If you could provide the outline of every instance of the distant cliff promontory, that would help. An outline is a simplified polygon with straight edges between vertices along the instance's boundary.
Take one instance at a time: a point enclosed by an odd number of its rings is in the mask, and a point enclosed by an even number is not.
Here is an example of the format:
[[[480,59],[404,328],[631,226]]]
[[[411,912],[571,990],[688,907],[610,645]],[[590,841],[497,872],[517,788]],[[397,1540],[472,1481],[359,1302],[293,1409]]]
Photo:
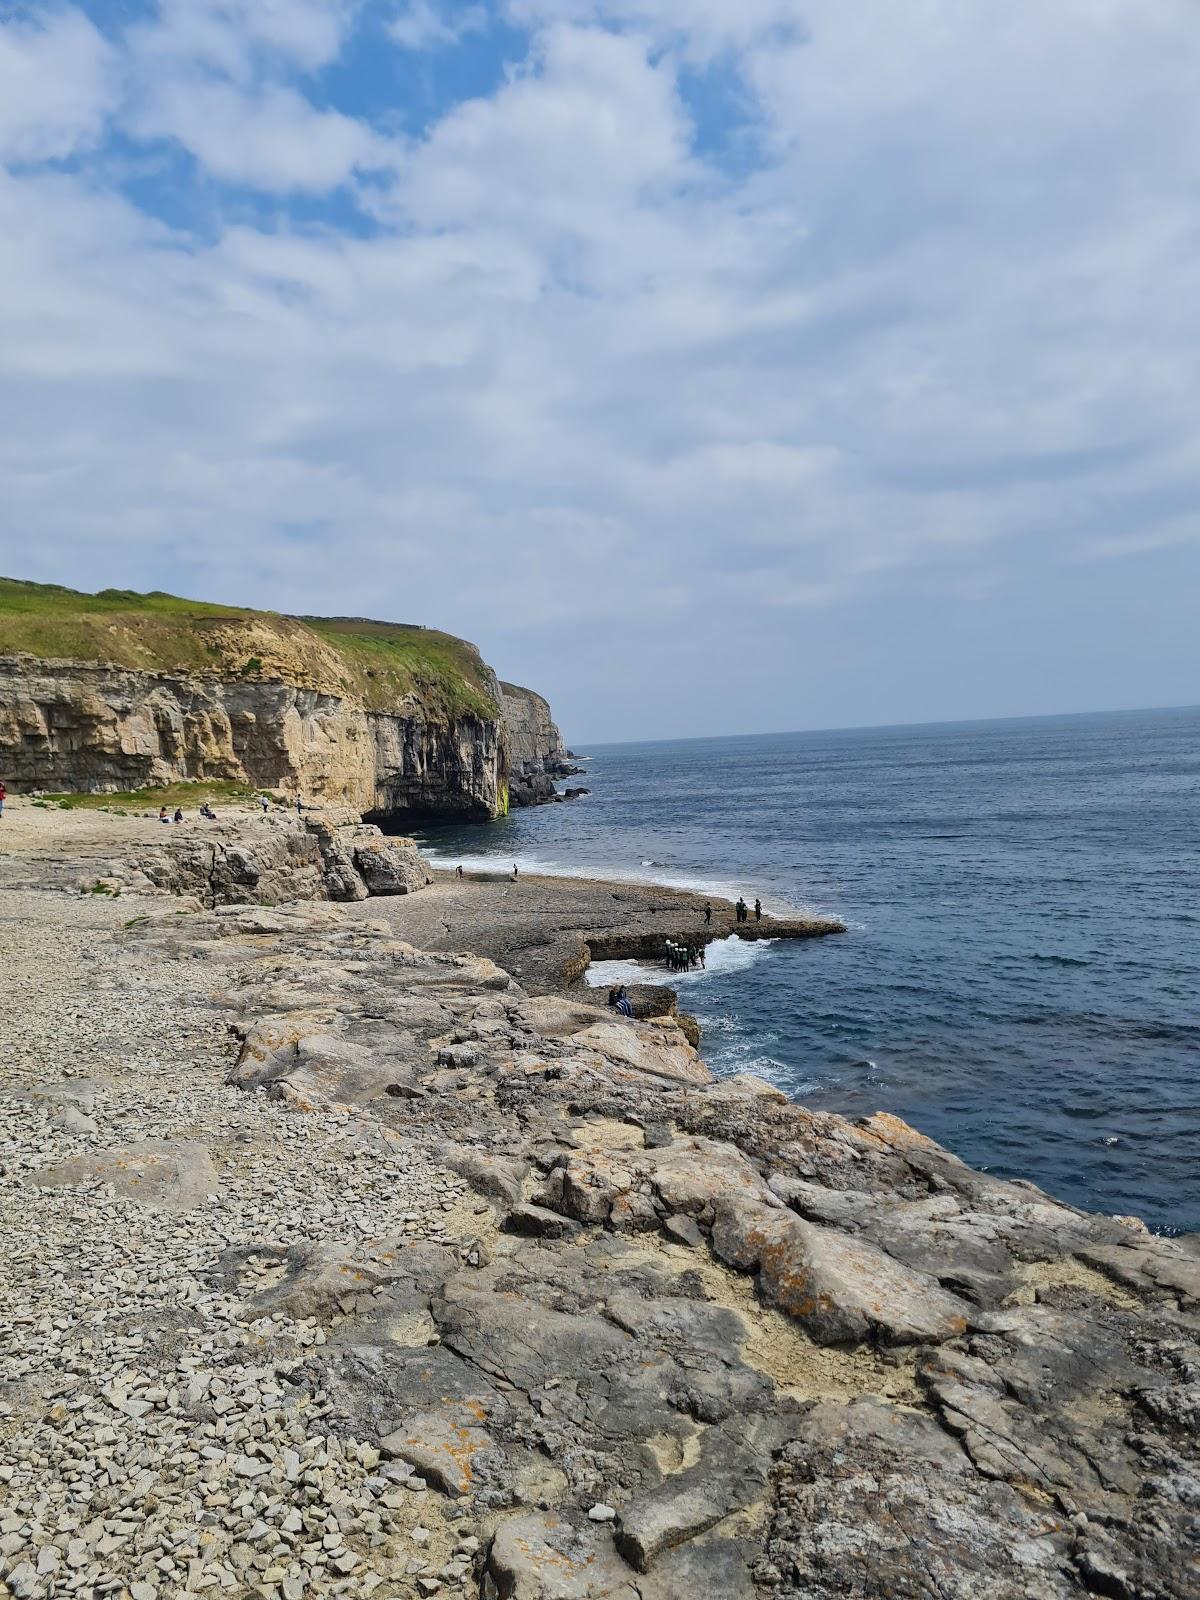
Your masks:
[[[565,769],[565,751],[546,702],[532,692],[501,683],[473,645],[433,629],[359,619],[300,617],[195,602],[160,593],[107,590],[94,594],[0,578],[0,774],[13,790],[124,791],[188,780],[230,780],[352,807],[377,820],[433,818],[486,819],[554,795],[553,777]]]

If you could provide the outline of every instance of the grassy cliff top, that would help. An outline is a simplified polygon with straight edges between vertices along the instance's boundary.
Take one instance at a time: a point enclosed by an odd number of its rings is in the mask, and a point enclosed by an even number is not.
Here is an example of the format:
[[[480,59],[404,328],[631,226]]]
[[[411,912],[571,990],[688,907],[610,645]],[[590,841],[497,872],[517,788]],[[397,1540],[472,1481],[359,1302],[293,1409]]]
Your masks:
[[[300,617],[193,601],[162,593],[107,589],[91,595],[63,587],[0,578],[0,655],[26,652],[39,657],[108,662],[133,669],[276,680],[347,697],[374,710],[394,710],[409,696],[415,696],[431,716],[473,713],[489,718],[497,714],[482,659],[474,645],[432,629],[361,619]]]

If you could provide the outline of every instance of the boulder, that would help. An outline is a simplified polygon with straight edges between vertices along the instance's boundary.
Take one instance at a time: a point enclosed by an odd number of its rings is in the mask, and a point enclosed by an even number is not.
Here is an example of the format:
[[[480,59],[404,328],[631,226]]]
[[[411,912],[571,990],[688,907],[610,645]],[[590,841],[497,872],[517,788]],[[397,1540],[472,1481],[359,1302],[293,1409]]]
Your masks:
[[[1087,1246],[1078,1252],[1082,1260],[1118,1282],[1143,1293],[1176,1296],[1185,1304],[1200,1304],[1200,1258],[1184,1241],[1132,1236],[1127,1244]]]
[[[266,1088],[271,1095],[300,1105],[327,1102],[356,1106],[364,1105],[393,1093],[406,1070],[403,1064],[377,1058],[373,1051],[329,1033],[310,1033],[282,1045],[263,1061],[243,1052],[242,1063],[231,1071],[230,1080],[243,1088]]]
[[[708,1084],[711,1075],[677,1025],[646,1024],[606,1020],[593,1023],[575,1034],[573,1042],[596,1051],[612,1063],[661,1080],[691,1085]]]
[[[457,1496],[470,1492],[475,1474],[475,1457],[494,1448],[491,1436],[480,1426],[481,1408],[475,1403],[451,1402],[437,1408],[413,1413],[403,1424],[380,1440],[380,1450],[385,1456],[406,1461],[424,1477],[448,1494]]]
[[[448,1164],[452,1170],[465,1179],[480,1194],[500,1201],[511,1207],[521,1201],[523,1181],[529,1170],[528,1163],[516,1159],[484,1154],[470,1150],[460,1150],[450,1156]]]
[[[94,1134],[99,1130],[96,1122],[76,1107],[69,1104],[56,1114],[52,1120],[54,1127],[69,1134]]]
[[[567,1239],[578,1231],[578,1224],[555,1212],[533,1204],[521,1204],[513,1207],[505,1216],[501,1227],[504,1232],[520,1236],[556,1240]]]
[[[285,1271],[279,1281],[258,1295],[253,1303],[255,1316],[285,1314],[299,1321],[312,1317],[325,1322],[338,1311],[345,1313],[353,1309],[360,1296],[371,1296],[377,1287],[390,1285],[399,1280],[407,1281],[400,1264],[404,1249],[403,1243],[384,1242],[358,1247],[335,1243],[290,1247],[280,1258]]]
[[[315,840],[320,854],[325,891],[330,900],[341,902],[357,902],[368,898],[368,888],[356,869],[353,853],[345,837],[346,830],[339,828],[332,819],[323,814],[305,818],[305,827]]]
[[[542,1511],[511,1518],[499,1524],[489,1554],[488,1571],[500,1600],[642,1600],[644,1590],[614,1548],[611,1535],[591,1524],[559,1513]]]
[[[765,1536],[773,1565],[788,1574],[787,1594],[811,1600],[893,1600],[937,1596],[941,1600],[1071,1600],[1082,1592],[1116,1595],[1117,1589],[1081,1587],[1067,1562],[1076,1538],[1065,1517],[1039,1497],[1026,1499],[1007,1485],[980,1479],[959,1444],[926,1416],[868,1398],[847,1403],[821,1402],[805,1415],[796,1441],[786,1447],[774,1473],[774,1499]]]
[[[45,1103],[51,1107],[72,1107],[87,1115],[94,1110],[97,1097],[104,1092],[105,1087],[100,1080],[89,1078],[77,1078],[54,1083],[35,1085],[27,1089],[14,1091],[19,1098]]]
[[[724,1449],[705,1452],[710,1458],[667,1479],[652,1489],[638,1494],[622,1512],[616,1539],[618,1550],[640,1572],[647,1572],[663,1553],[707,1530],[733,1512],[743,1510],[762,1497],[766,1481],[766,1461],[748,1452]]]
[[[163,1210],[188,1210],[205,1204],[220,1187],[220,1179],[207,1148],[195,1142],[182,1141],[148,1141],[116,1150],[72,1157],[31,1174],[31,1182],[41,1188],[75,1187],[99,1181],[112,1184],[117,1194]]]
[[[585,1224],[607,1224],[619,1231],[643,1231],[659,1226],[660,1214],[692,1216],[711,1214],[714,1201],[732,1195],[750,1198],[764,1206],[780,1205],[749,1161],[732,1145],[702,1138],[679,1139],[661,1148],[647,1150],[586,1148],[560,1156],[533,1200]],[[578,1131],[579,1138],[587,1138],[587,1125]]]
[[[796,1318],[819,1344],[842,1344],[875,1340],[888,1344],[940,1342],[965,1332],[971,1309],[966,1302],[942,1289],[935,1280],[904,1267],[873,1245],[831,1228],[819,1226],[744,1199],[732,1198],[717,1202],[712,1245],[719,1258],[742,1270],[758,1270],[760,1297]]]
[[[406,838],[386,838],[372,828],[373,837],[354,839],[352,859],[371,896],[397,896],[417,891],[425,886],[430,875],[428,864],[420,855],[414,840]],[[354,830],[361,835],[366,830]]]

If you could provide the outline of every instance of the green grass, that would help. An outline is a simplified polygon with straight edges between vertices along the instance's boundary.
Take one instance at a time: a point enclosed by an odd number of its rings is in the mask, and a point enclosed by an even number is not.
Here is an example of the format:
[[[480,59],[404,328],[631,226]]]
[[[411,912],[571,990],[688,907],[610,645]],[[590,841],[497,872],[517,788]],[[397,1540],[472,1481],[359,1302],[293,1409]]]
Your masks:
[[[474,646],[450,635],[416,626],[355,619],[305,617],[299,620],[338,651],[352,673],[355,686],[367,705],[396,704],[406,695],[414,693],[425,702],[432,703],[450,715],[473,714],[490,720],[499,708],[486,692],[483,662]]]
[[[97,660],[146,671],[215,672],[227,677],[265,678],[352,697],[373,711],[400,709],[407,696],[416,696],[428,717],[455,717],[469,713],[490,720],[499,712],[488,692],[486,669],[473,644],[420,626],[356,619],[300,617],[189,600],[157,591],[148,593],[109,589],[92,595],[61,587],[0,578],[0,653],[26,652],[46,659]]]
[[[245,803],[256,799],[262,791],[224,780],[196,780],[159,787],[126,792],[88,794],[78,793],[49,795],[33,804],[55,805],[64,810],[98,810],[124,814],[125,808],[140,812],[165,806],[172,810],[179,807],[194,809],[206,800],[213,804]]]

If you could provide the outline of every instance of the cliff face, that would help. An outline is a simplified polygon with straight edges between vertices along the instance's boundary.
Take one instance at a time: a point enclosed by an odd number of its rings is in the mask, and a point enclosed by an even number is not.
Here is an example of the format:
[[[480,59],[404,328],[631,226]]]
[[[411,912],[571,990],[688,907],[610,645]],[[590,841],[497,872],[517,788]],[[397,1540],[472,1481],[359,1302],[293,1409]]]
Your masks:
[[[505,733],[506,765],[509,776],[510,800],[514,806],[539,804],[557,797],[553,779],[579,771],[570,762],[547,700],[531,690],[508,683],[499,683]]]
[[[561,744],[546,701],[524,690],[506,692],[472,646],[433,631],[351,619],[303,619],[206,610],[166,596],[86,595],[0,580],[0,774],[13,790],[116,792],[192,779],[226,780],[352,807],[376,821],[428,818],[489,819],[508,810],[510,771],[518,781],[559,756]]]
[[[527,776],[536,773],[558,774],[567,764],[567,754],[547,700],[529,689],[502,682],[499,687],[506,732],[509,772],[516,776]]]
[[[431,719],[417,704],[392,713],[370,710],[337,696],[288,684],[135,672],[104,664],[0,657],[0,771],[14,790],[121,791],[191,779],[222,779],[349,805],[371,815],[420,814],[488,818],[506,807],[501,720],[470,714]]]

